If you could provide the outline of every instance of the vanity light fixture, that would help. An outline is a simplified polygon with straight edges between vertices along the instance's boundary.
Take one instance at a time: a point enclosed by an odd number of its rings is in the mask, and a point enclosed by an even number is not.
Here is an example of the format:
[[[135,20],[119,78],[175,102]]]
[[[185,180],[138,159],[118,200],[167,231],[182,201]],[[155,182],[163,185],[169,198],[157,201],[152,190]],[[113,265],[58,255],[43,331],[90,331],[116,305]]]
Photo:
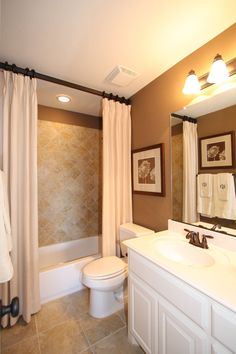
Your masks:
[[[226,64],[219,53],[215,57],[211,67],[210,72],[203,75],[198,78],[193,70],[190,71],[186,79],[184,87],[182,92],[185,94],[195,94],[200,93],[200,91],[214,84],[222,83],[224,81],[228,78],[236,74],[236,58],[231,59]]]
[[[58,100],[58,101],[63,103],[67,103],[71,101],[71,97],[70,97],[66,95],[58,95],[56,96]]]
[[[229,76],[229,72],[225,63],[220,54],[217,54],[215,57],[211,67],[210,72],[207,79],[207,82],[212,83],[220,83],[227,79]]]
[[[200,92],[201,87],[197,76],[194,70],[191,70],[188,75],[186,79],[185,84],[183,89],[183,93],[186,94],[195,94]]]

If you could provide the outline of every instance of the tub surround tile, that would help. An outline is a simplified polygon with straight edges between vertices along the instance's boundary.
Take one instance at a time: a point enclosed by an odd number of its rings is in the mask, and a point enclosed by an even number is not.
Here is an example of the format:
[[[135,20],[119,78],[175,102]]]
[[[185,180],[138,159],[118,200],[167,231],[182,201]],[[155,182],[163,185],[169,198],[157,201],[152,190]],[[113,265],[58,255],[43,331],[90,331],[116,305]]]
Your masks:
[[[112,315],[106,318],[101,319],[97,319],[93,318],[87,313],[80,316],[80,320],[81,327],[90,345],[91,345],[122,328],[126,325],[124,323],[121,319],[117,314]]]
[[[6,348],[5,349],[3,348],[1,353],[4,354],[40,354],[39,344],[38,341],[38,337],[36,336],[28,338],[21,340],[21,341]]]
[[[39,245],[42,246],[63,242],[100,234],[101,226],[101,148],[102,134],[101,130],[92,128],[61,123],[39,120],[38,123],[38,158],[39,202]]]
[[[108,337],[102,340],[98,343],[92,347],[93,353],[96,354],[106,354],[110,353],[115,354],[122,354],[126,353],[133,354],[145,354],[145,353],[139,346],[131,345],[128,341],[127,333],[127,329],[123,328],[111,336]]]
[[[50,329],[39,334],[39,341],[42,354],[66,354],[64,353],[73,354],[77,354],[84,350],[88,349],[89,345],[81,329],[79,322],[74,320],[69,320],[58,325]]]
[[[14,345],[23,340],[26,339],[30,338],[36,335],[36,331],[35,316],[32,316],[31,322],[28,324],[20,318],[17,323],[17,324],[12,327],[6,328],[2,331],[1,340],[3,350],[4,349],[10,346]]]

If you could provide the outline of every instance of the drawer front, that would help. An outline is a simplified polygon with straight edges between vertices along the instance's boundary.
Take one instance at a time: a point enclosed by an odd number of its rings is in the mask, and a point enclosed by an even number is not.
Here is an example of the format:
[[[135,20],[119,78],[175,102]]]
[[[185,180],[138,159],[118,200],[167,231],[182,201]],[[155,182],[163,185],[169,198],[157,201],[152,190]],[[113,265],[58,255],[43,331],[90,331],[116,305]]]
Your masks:
[[[171,274],[150,262],[135,252],[130,249],[129,258],[129,267],[130,271],[135,273],[155,290],[162,296],[165,298],[197,324],[205,329],[209,328],[209,316],[210,307],[207,298],[191,287]]]
[[[234,353],[236,353],[236,313],[227,309],[219,304],[213,303],[212,307],[211,316],[211,320],[212,324],[211,327],[212,336],[220,342],[227,348],[233,352]]]

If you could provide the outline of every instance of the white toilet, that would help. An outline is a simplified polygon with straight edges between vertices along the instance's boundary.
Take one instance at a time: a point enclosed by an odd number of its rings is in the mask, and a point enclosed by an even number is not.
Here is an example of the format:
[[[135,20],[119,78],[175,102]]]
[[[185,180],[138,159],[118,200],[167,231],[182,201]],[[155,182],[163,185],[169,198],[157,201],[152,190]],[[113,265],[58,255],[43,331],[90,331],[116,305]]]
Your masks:
[[[89,312],[91,316],[98,318],[106,317],[122,309],[124,305],[123,296],[123,287],[128,274],[127,259],[127,247],[121,243],[127,239],[149,235],[154,232],[154,231],[132,223],[127,223],[120,226],[121,253],[124,258],[119,258],[115,256],[104,257],[96,260],[88,264],[83,268],[82,277],[82,283],[90,289],[90,305]]]

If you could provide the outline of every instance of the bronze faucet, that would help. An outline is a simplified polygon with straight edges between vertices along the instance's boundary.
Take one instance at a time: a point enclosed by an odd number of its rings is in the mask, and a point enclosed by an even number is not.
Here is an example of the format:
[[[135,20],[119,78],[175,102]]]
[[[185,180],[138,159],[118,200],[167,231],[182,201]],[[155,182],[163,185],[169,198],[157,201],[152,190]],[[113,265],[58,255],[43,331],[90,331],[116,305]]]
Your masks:
[[[219,224],[214,224],[211,228],[211,230],[215,230],[218,229],[216,228],[221,229],[221,225]]]
[[[189,243],[193,245],[204,249],[208,249],[209,247],[208,248],[207,238],[214,238],[213,236],[207,235],[202,235],[202,239],[200,242],[199,233],[200,232],[197,232],[191,231],[187,229],[183,229],[188,232],[187,233],[186,238],[189,239]]]

